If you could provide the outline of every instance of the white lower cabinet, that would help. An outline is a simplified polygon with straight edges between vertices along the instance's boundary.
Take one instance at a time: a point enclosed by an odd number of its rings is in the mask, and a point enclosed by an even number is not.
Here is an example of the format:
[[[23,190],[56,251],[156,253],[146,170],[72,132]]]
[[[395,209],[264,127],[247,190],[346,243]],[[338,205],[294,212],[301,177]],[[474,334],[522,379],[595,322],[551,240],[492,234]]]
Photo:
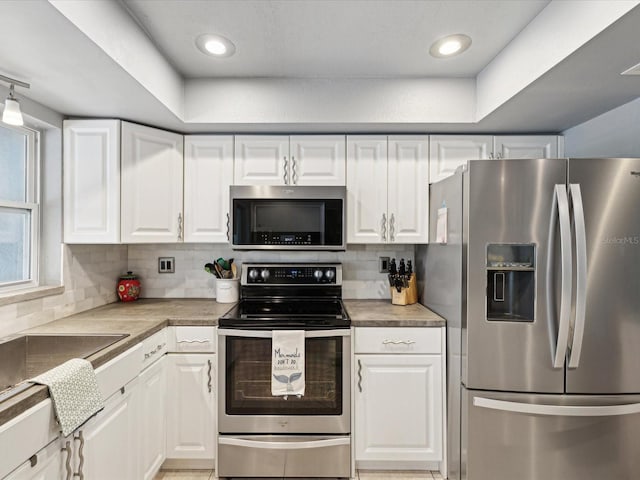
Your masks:
[[[216,427],[214,413],[215,354],[207,353],[205,354],[171,354],[167,355],[168,369],[167,424],[167,442],[166,447],[167,459],[205,460],[213,466]]]
[[[390,469],[435,469],[443,459],[443,393],[442,328],[357,328],[355,347],[355,410],[354,415],[355,459],[357,468]]]
[[[138,478],[145,480],[151,480],[160,469],[166,457],[166,410],[167,372],[166,368],[167,362],[165,355],[141,373],[139,377],[140,387],[140,444],[139,465],[140,471]]]
[[[62,479],[81,478],[96,480],[138,480],[138,445],[140,429],[137,427],[140,414],[138,406],[139,385],[137,377],[105,401],[105,408],[69,436],[61,439]]]
[[[67,477],[63,475],[63,467],[59,441],[56,440],[43,448],[4,479],[7,480],[58,480],[62,478],[66,479]]]

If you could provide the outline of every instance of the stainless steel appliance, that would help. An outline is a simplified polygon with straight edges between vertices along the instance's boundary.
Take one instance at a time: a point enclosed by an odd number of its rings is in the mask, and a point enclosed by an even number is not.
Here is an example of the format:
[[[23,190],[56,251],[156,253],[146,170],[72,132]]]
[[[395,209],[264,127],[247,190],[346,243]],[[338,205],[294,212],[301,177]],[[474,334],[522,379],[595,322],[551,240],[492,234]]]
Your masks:
[[[453,176],[430,186],[430,244],[418,250],[419,277],[424,277],[423,303],[447,319],[448,351],[449,474],[452,479],[485,480],[590,480],[609,478],[632,480],[640,471],[640,255],[640,159],[618,159],[471,160]],[[447,244],[435,244],[440,213],[440,229],[447,223]]]
[[[350,406],[351,370],[351,350],[350,321],[341,301],[342,270],[339,264],[246,264],[242,265],[240,302],[219,320],[219,384],[218,421],[219,430],[218,451],[218,475],[222,477],[349,477],[351,469]],[[305,394],[299,398],[295,396],[281,397],[271,395],[272,331],[280,329],[305,331]]]
[[[234,249],[319,250],[345,250],[346,246],[345,200],[346,196],[346,187],[334,186],[230,186],[231,219],[231,242]]]

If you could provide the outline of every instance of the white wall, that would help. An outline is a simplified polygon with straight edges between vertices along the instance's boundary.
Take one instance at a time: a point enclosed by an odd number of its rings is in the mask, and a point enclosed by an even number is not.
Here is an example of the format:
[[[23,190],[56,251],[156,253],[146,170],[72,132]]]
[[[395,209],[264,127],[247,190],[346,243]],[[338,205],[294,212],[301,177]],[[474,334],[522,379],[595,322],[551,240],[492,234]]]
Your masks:
[[[563,132],[565,144],[565,156],[570,157],[640,157],[640,98],[628,103]]]

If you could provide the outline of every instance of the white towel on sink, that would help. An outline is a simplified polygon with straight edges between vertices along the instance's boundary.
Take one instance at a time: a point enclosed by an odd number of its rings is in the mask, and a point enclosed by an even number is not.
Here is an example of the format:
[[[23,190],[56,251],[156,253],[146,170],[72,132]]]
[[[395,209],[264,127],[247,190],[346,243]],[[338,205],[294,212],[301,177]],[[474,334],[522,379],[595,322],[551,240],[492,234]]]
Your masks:
[[[66,437],[104,407],[104,402],[93,367],[89,361],[76,358],[68,361],[32,379],[32,382],[48,386],[57,418],[64,436]]]
[[[272,333],[272,374],[271,383],[272,395],[277,396],[286,396],[291,395],[302,396],[305,392],[305,332],[300,330],[274,330]]]

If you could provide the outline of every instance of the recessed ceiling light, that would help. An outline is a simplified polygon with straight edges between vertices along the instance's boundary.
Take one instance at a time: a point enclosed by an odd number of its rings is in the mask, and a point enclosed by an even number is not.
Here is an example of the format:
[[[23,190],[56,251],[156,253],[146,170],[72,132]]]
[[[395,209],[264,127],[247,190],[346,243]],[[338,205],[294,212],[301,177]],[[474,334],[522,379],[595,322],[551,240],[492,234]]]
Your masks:
[[[197,37],[196,44],[199,50],[208,55],[219,57],[229,57],[235,53],[235,45],[228,39],[219,35],[208,34],[204,34]]]
[[[454,34],[442,38],[433,43],[430,49],[430,54],[437,58],[444,58],[449,57],[463,53],[464,51],[468,49],[472,42],[471,38],[469,36],[462,34]]]

